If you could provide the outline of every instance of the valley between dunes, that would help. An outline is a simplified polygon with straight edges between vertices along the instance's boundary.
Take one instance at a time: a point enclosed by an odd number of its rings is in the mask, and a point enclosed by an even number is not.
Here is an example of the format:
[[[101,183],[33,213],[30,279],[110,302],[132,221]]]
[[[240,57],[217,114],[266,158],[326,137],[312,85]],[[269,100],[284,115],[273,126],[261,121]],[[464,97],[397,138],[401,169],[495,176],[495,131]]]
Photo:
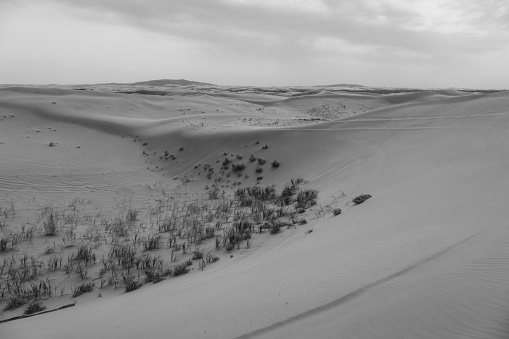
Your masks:
[[[371,93],[327,92],[291,97],[264,94],[178,90],[164,96],[124,94],[101,91],[21,87],[0,89],[0,206],[16,205],[16,215],[7,220],[2,232],[18,227],[40,206],[65,204],[77,197],[99,207],[104,215],[113,214],[121,203],[143,206],[152,187],[166,187],[178,200],[201,192],[219,176],[219,168],[209,180],[202,164],[216,165],[226,156],[241,155],[249,177],[232,175],[217,183],[227,196],[239,187],[276,185],[279,190],[293,178],[303,177],[302,188],[319,190],[318,203],[303,214],[308,224],[285,228],[279,233],[254,235],[251,248],[244,245],[230,252],[218,250],[218,262],[185,275],[173,277],[125,294],[122,288],[97,290],[76,299],[75,307],[0,324],[1,339],[112,338],[507,338],[509,334],[509,161],[509,92],[481,94],[442,90],[386,95]],[[31,249],[42,259],[44,249],[62,241],[38,234],[32,244],[22,240],[17,249],[0,253],[0,260]],[[52,296],[45,303],[49,310],[73,302],[70,296]],[[249,158],[251,154],[266,159],[259,181]],[[354,205],[352,199],[363,193],[373,196],[362,204]],[[1,320],[23,313],[19,311],[2,311]],[[274,159],[281,164],[277,169],[269,165]],[[336,217],[331,211],[337,207],[343,211]],[[74,277],[65,283],[76,284],[81,280]]]

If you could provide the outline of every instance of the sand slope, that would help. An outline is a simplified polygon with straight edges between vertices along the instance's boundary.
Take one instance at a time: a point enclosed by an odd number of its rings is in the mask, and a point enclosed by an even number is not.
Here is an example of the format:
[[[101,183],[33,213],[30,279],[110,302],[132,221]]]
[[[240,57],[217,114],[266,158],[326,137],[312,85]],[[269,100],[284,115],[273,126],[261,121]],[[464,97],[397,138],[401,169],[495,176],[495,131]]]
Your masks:
[[[283,164],[277,169],[266,169],[264,183],[282,184],[292,177],[303,176],[309,180],[307,185],[320,190],[321,206],[341,207],[344,213],[334,218],[330,213],[321,214],[304,228],[276,235],[273,242],[253,253],[235,255],[228,264],[212,266],[201,273],[177,278],[124,295],[82,305],[62,311],[0,325],[1,338],[140,338],[414,338],[503,338],[509,336],[507,281],[509,277],[509,213],[506,207],[509,201],[507,142],[509,135],[509,93],[470,96],[430,93],[430,101],[419,97],[397,101],[395,106],[381,105],[380,109],[339,120],[303,126],[261,128],[248,125],[231,125],[228,120],[247,111],[234,107],[242,102],[229,102],[231,109],[226,112],[199,113],[184,119],[177,109],[164,118],[160,116],[171,105],[162,98],[111,96],[90,98],[85,114],[72,113],[70,106],[59,111],[54,106],[72,105],[84,95],[52,93],[58,104],[52,104],[47,93],[41,96],[2,93],[0,103],[1,115],[12,113],[15,117],[1,125],[2,188],[10,193],[23,180],[17,181],[14,172],[40,155],[47,159],[54,148],[46,148],[50,139],[39,136],[29,150],[16,148],[16,143],[26,142],[18,131],[28,126],[51,124],[60,128],[72,125],[72,136],[60,135],[61,142],[76,139],[85,144],[93,140],[108,147],[106,152],[97,145],[85,164],[82,157],[54,157],[48,172],[84,170],[90,185],[100,185],[96,174],[109,171],[122,178],[121,168],[131,174],[130,181],[152,172],[144,167],[162,166],[162,172],[173,176],[186,170],[198,186],[208,182],[192,165],[199,163],[215,162],[223,152],[276,158]],[[143,139],[158,154],[150,159],[139,154],[128,158],[134,147],[141,147],[130,138]],[[189,102],[187,106],[225,107],[224,97],[212,97]],[[136,102],[141,113],[149,105],[166,108],[153,110],[155,117],[138,117],[128,108]],[[96,108],[107,99],[118,104],[118,114],[104,114]],[[173,163],[156,156],[166,149],[176,152],[180,146],[185,148]],[[360,193],[370,193],[373,198],[355,207],[350,200]],[[204,117],[211,121],[201,127],[186,122]],[[113,148],[119,155],[103,163],[103,159],[109,159]],[[290,105],[281,114],[292,114]],[[53,184],[63,181],[65,172]],[[249,115],[263,114],[254,109]],[[306,235],[304,231],[311,228],[314,232]],[[125,184],[119,179],[113,186]]]

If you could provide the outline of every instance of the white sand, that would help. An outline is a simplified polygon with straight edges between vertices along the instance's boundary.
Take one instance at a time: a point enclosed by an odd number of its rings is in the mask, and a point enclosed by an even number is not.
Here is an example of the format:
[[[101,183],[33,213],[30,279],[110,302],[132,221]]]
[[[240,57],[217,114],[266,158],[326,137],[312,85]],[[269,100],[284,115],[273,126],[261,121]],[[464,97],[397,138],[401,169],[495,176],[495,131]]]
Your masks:
[[[168,147],[173,152],[181,146],[186,146],[176,163],[162,163],[165,172],[174,175],[186,170],[193,174],[198,185],[208,182],[194,172],[193,165],[214,160],[222,152],[263,154],[269,160],[276,158],[283,164],[278,170],[266,170],[264,183],[282,184],[297,176],[309,178],[308,186],[320,189],[321,204],[343,208],[343,214],[333,218],[330,212],[294,232],[284,231],[257,251],[235,255],[228,263],[209,267],[202,273],[174,278],[130,293],[83,304],[61,311],[1,324],[0,335],[4,338],[381,338],[503,338],[509,337],[509,288],[509,192],[507,147],[509,135],[509,93],[458,96],[454,93],[433,93],[425,101],[421,95],[393,101],[395,105],[345,119],[302,127],[271,128],[233,127],[224,122],[244,110],[233,108],[223,115],[211,116],[209,124],[192,129],[178,111],[161,116],[172,105],[167,98],[65,93],[23,94],[2,90],[0,96],[0,116],[14,114],[14,118],[0,122],[0,193],[29,197],[27,176],[41,193],[49,194],[49,187],[70,186],[65,181],[70,172],[82,171],[85,184],[96,188],[108,183],[115,188],[155,174],[145,169],[148,159],[141,157],[140,143],[133,143],[131,135],[138,135],[159,153]],[[188,103],[208,113],[207,107],[223,107],[225,98],[210,97]],[[350,200],[363,192],[374,196],[362,205],[353,206]],[[33,132],[46,126],[54,127],[56,132]],[[49,141],[59,142],[55,148],[46,147]],[[139,117],[129,109],[135,102]],[[100,177],[105,172],[112,172],[106,181]],[[116,113],[108,114],[107,101],[112,108]],[[270,146],[265,152],[258,148],[265,144]],[[311,228],[314,232],[305,236],[304,231]],[[74,192],[83,188],[67,187]],[[60,173],[53,180],[50,173]]]

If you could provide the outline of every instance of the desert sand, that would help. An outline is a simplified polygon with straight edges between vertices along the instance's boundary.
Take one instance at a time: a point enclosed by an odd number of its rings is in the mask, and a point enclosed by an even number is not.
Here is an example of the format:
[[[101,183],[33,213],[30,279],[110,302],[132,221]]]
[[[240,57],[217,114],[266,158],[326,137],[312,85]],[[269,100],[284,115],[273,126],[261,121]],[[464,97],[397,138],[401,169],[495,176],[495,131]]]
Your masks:
[[[254,234],[251,245],[230,251],[211,249],[221,260],[200,270],[195,262],[190,274],[168,278],[156,284],[146,284],[131,293],[109,286],[73,299],[68,292],[43,299],[49,310],[75,302],[75,307],[0,324],[0,338],[369,338],[507,338],[509,334],[509,211],[509,162],[507,152],[509,133],[509,92],[485,93],[455,90],[437,90],[382,94],[375,91],[347,91],[322,88],[309,92],[299,89],[280,93],[248,89],[194,88],[177,86],[165,89],[166,95],[116,93],[115,84],[91,88],[11,87],[0,88],[0,205],[5,210],[14,205],[15,215],[8,213],[0,235],[16,230],[44,206],[63,206],[77,197],[85,209],[112,216],[122,206],[146,206],[155,202],[164,187],[177,200],[197,196],[221,176],[218,169],[209,180],[202,164],[216,165],[225,156],[242,155],[249,177],[226,177],[216,185],[227,195],[242,187],[275,185],[280,189],[293,178],[303,177],[302,189],[318,189],[318,202],[302,215],[308,223],[285,228],[277,234]],[[0,253],[1,261],[28,251],[45,263],[45,248],[54,246],[58,252],[72,251],[63,246],[61,234],[53,238],[38,234],[30,241],[22,239],[15,249]],[[81,283],[79,277],[57,273],[48,275],[62,289]],[[256,180],[255,165],[247,160],[251,154],[267,160],[260,180]],[[0,314],[3,320],[23,314],[23,307]],[[351,201],[362,193],[373,197],[358,205]],[[146,215],[138,221],[140,233],[145,230]],[[268,164],[276,159],[281,165],[276,169]],[[340,207],[342,214],[334,216],[332,210]],[[99,241],[98,251],[108,246]]]

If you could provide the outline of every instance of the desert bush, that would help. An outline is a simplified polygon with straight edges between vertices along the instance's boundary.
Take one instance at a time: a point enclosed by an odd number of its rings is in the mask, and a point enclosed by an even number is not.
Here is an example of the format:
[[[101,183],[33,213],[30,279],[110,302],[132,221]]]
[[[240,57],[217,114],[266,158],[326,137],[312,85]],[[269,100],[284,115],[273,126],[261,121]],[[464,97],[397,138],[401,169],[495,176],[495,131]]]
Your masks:
[[[11,310],[18,308],[24,305],[26,302],[24,299],[19,296],[16,295],[16,296],[11,297],[8,301],[5,307],[4,306],[4,311]]]
[[[275,160],[271,163],[272,167],[277,168],[281,165],[279,164],[281,163],[277,162],[277,160]]]
[[[25,306],[24,313],[25,314],[27,315],[32,314],[45,310],[46,308],[39,299],[36,299],[31,301]]]
[[[76,288],[73,291],[73,297],[77,297],[85,293],[92,292],[94,287],[94,283],[92,282],[88,282],[90,283],[85,283],[81,284]]]
[[[208,196],[209,200],[218,199],[219,195],[219,188],[217,187],[213,187],[212,189],[207,192]]]
[[[342,213],[342,210],[339,208],[337,208],[333,210],[333,215],[336,216]]]
[[[10,237],[0,238],[0,252],[4,252],[8,251],[9,247],[9,243],[11,242],[11,238]]]
[[[193,251],[192,252],[193,255],[192,260],[199,260],[203,258],[203,253],[201,249],[198,248]]]
[[[205,260],[206,263],[209,264],[213,263],[219,260],[219,257],[218,257],[213,254],[209,252],[210,253],[207,253]]]
[[[172,276],[177,276],[188,273],[189,271],[189,270],[188,266],[192,265],[192,262],[188,261],[187,261],[174,266],[172,274]]]
[[[81,279],[84,280],[88,278],[88,269],[86,269],[81,263],[77,263],[79,264],[76,267],[76,272]]]
[[[135,280],[134,279],[132,276],[128,275],[123,277],[123,280],[125,288],[125,292],[130,292],[139,289],[142,285],[143,284]]]
[[[261,158],[257,158],[259,164],[262,165],[266,163],[266,160],[265,160]]]
[[[137,216],[138,216],[139,212],[138,210],[132,209],[130,208],[127,213],[126,217],[126,221],[129,223],[133,223],[137,220]]]
[[[307,208],[316,204],[316,200],[318,195],[318,191],[313,189],[304,189],[306,190],[302,190],[297,194],[296,201],[296,208]]]
[[[362,194],[353,199],[353,203],[357,205],[362,203],[372,197],[368,194]]]
[[[159,249],[160,245],[160,241],[162,237],[161,235],[148,235],[146,239],[143,243],[144,252],[145,251]]]
[[[94,263],[95,265],[96,259],[96,255],[93,253],[91,248],[87,245],[80,245],[78,248],[77,252],[71,255],[70,258],[72,260],[83,261],[87,266],[92,263]]]
[[[254,155],[251,155],[249,159],[250,162],[253,162],[257,160],[256,156],[255,158]]]
[[[275,234],[280,232],[281,230],[281,226],[279,224],[275,224],[271,226],[270,230],[270,234]]]
[[[256,173],[260,173],[263,172],[263,168],[259,167],[256,167],[255,171]]]
[[[233,172],[239,172],[245,169],[245,166],[242,162],[241,164],[232,164],[232,168]]]
[[[57,224],[53,216],[53,214],[51,214],[46,218],[48,219],[43,222],[43,227],[45,231],[45,235],[50,236],[55,236],[57,231]]]
[[[222,169],[227,169],[229,168],[229,164],[233,161],[232,160],[228,158],[224,158],[223,162],[222,163]]]
[[[146,276],[145,281],[146,283],[151,282],[155,284],[165,279],[165,277],[170,275],[171,274],[171,270],[167,269],[169,270],[164,271],[153,269],[146,269],[144,272]]]

